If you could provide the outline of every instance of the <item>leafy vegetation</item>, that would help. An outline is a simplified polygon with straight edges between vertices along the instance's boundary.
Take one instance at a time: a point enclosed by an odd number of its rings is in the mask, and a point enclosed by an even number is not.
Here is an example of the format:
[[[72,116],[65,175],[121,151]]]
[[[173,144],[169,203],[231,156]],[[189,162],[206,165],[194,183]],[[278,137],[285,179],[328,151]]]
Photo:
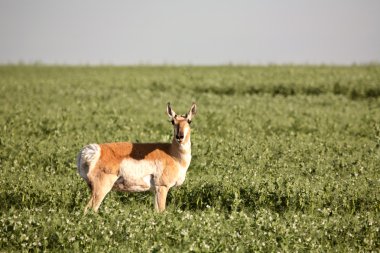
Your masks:
[[[284,252],[310,251],[323,252],[378,251],[380,246],[380,65],[346,67],[330,66],[281,66],[255,67],[235,66],[213,67],[130,67],[0,66],[0,251],[141,252],[168,252],[191,251],[202,252],[245,251]],[[169,192],[167,212],[160,214],[154,213],[151,193],[130,194],[111,192],[103,203],[98,214],[91,213],[83,217],[83,209],[89,198],[87,186],[77,173],[75,161],[77,153],[83,145],[95,142],[131,141],[138,142],[170,142],[171,127],[165,115],[165,106],[169,100],[178,114],[186,112],[192,101],[197,101],[198,113],[193,122],[192,141],[193,158],[184,185]]]

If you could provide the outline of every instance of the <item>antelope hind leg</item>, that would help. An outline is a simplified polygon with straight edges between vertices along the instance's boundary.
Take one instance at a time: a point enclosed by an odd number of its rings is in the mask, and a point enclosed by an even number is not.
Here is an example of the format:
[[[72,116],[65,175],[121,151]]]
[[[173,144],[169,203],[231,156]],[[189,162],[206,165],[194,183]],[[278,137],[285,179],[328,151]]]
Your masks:
[[[118,176],[111,174],[105,174],[101,173],[103,174],[96,176],[98,177],[92,177],[96,180],[90,180],[92,181],[91,188],[91,197],[84,211],[85,215],[87,212],[88,208],[92,208],[95,212],[97,212],[103,200],[107,194],[112,188],[114,184],[118,178]]]

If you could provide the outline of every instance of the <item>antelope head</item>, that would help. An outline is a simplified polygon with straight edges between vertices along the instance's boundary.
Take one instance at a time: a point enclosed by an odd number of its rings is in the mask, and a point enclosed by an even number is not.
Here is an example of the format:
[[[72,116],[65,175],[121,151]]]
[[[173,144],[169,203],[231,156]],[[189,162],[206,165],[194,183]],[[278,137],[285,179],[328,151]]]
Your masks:
[[[177,115],[172,109],[170,103],[168,103],[167,106],[167,113],[173,126],[173,139],[179,144],[185,144],[189,142],[190,140],[190,126],[192,119],[192,118],[196,113],[196,105],[197,104],[193,103],[188,113],[184,115]]]

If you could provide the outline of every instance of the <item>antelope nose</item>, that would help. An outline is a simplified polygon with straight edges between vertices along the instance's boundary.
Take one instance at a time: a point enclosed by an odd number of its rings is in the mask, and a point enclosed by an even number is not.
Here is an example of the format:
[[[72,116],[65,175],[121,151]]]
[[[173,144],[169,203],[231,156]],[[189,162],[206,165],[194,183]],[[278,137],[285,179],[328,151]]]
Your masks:
[[[179,140],[181,140],[185,137],[181,134],[177,135],[176,134],[176,138]]]

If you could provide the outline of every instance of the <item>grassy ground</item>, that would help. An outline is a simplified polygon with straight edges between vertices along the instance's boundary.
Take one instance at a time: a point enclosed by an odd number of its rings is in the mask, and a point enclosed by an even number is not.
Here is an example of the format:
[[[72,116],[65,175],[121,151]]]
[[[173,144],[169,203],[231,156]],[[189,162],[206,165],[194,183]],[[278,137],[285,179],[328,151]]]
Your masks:
[[[214,252],[231,251],[298,252],[309,251],[322,252],[379,251],[380,244],[380,65],[344,67],[319,66],[219,67],[60,67],[38,66],[0,66],[0,251],[133,252],[176,252],[183,251]],[[177,113],[187,112],[193,100],[197,102],[198,112],[192,123],[193,159],[183,186],[169,191],[167,212],[160,214],[153,212],[152,193],[130,194],[111,192],[104,201],[98,214],[91,213],[84,217],[83,209],[89,198],[89,190],[76,171],[75,156],[83,145],[95,142],[128,141],[141,142],[170,141],[171,127],[165,114],[166,104],[169,100]]]

